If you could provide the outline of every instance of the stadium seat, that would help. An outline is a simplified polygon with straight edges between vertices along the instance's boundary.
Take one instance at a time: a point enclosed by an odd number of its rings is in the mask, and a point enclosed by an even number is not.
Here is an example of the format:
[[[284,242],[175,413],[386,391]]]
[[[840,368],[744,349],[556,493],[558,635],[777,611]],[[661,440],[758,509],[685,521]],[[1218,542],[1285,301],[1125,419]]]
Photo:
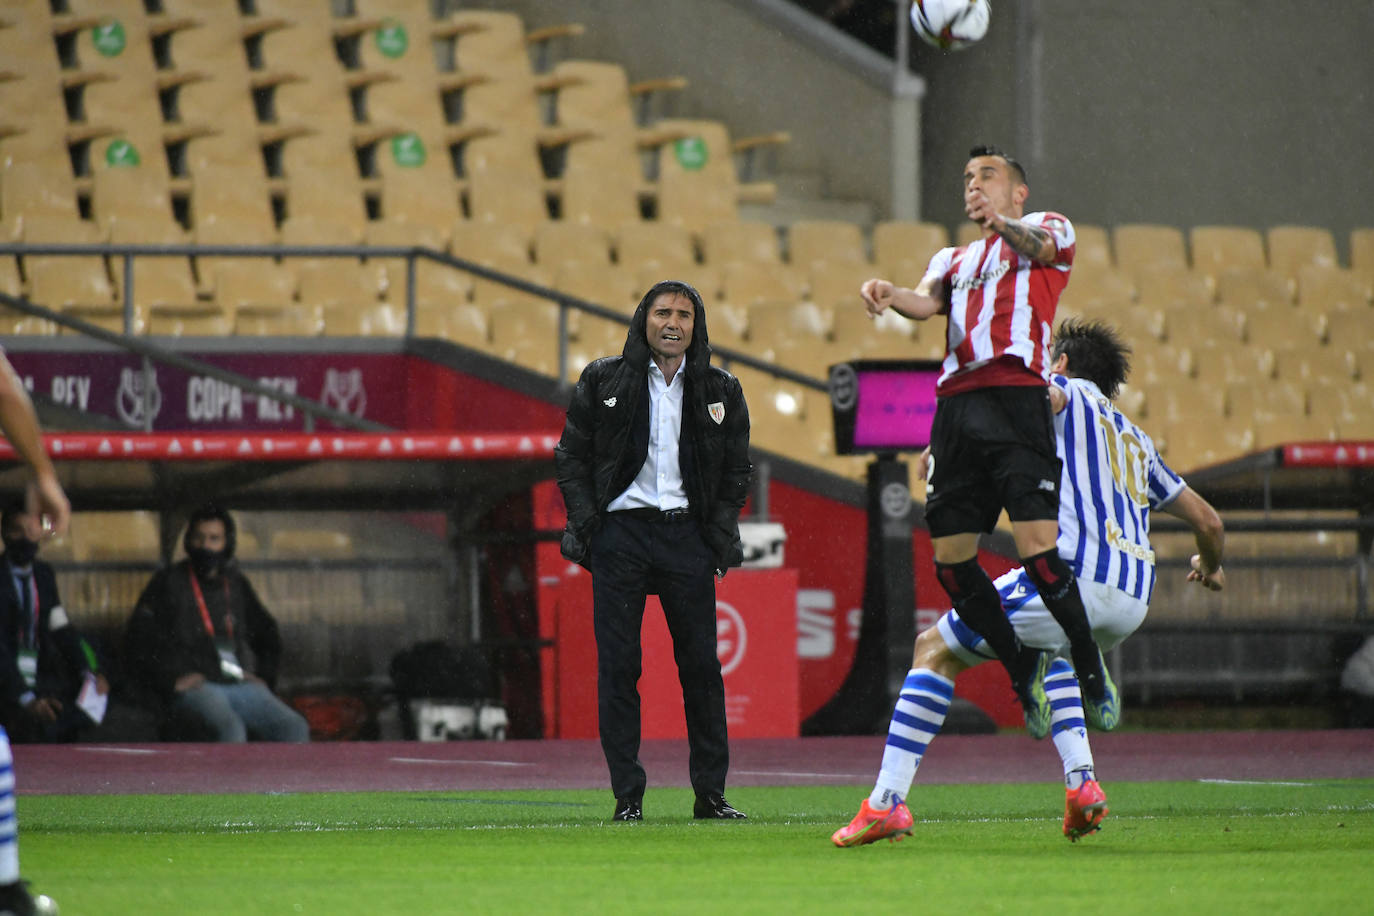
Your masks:
[[[582,261],[564,261],[553,273],[553,288],[581,299],[628,315],[634,311],[640,296],[634,276],[618,267],[605,263]]]
[[[453,256],[472,261],[497,261],[530,264],[532,244],[531,233],[519,226],[497,222],[460,220],[454,223],[450,233],[450,251]]]
[[[473,277],[473,302],[490,310],[501,302],[522,305],[552,306],[549,299],[520,290],[495,280]],[[501,258],[479,260],[481,265],[537,285],[549,287],[553,277],[545,270],[526,261]]]
[[[1331,268],[1338,267],[1334,238],[1330,230],[1325,228],[1305,226],[1274,226],[1267,231],[1267,245],[1270,268],[1290,278],[1296,278],[1301,268],[1308,266]]]
[[[514,301],[496,300],[488,309],[493,351],[498,355],[533,371],[552,376],[557,374],[558,346],[557,307],[548,302]]]
[[[16,238],[23,236],[25,221],[30,219],[51,220],[75,220],[79,218],[75,184],[70,168],[63,162],[50,159],[44,162],[28,161],[0,162],[0,204],[3,208],[4,223],[0,235]]]
[[[275,306],[251,304],[242,304],[234,311],[234,334],[240,336],[267,336],[312,337],[319,336],[323,329],[323,322],[318,309],[300,305]]]
[[[701,231],[703,258],[706,263],[721,265],[731,262],[750,262],[781,263],[781,257],[776,228],[765,222],[729,220],[707,226]]]
[[[809,271],[809,295],[811,300],[824,309],[846,310],[861,313],[865,311],[859,289],[865,281],[873,276],[873,266],[862,262],[850,261],[829,262],[825,261],[813,261]]]
[[[796,303],[789,301],[759,301],[750,304],[748,308],[749,338],[756,353],[777,345],[782,341],[794,338],[803,337],[819,340],[827,338],[829,334],[830,318],[829,313],[812,303]]]
[[[642,121],[641,112],[634,111],[637,104],[643,111],[651,93],[683,90],[688,83],[681,77],[662,78],[630,84],[623,67],[608,61],[566,60],[557,64],[542,82],[544,87],[555,92],[555,115],[558,123],[565,126],[588,127],[603,131],[631,128]]]
[[[1225,386],[1226,398],[1229,416],[1247,422],[1270,414],[1290,418],[1304,417],[1309,413],[1305,387],[1295,382],[1281,381],[1259,384],[1252,380],[1234,382]]]
[[[718,266],[701,264],[693,260],[672,260],[664,258],[642,262],[634,272],[636,279],[636,302],[650,288],[659,281],[670,279],[680,280],[694,286],[702,297],[710,315],[714,320],[715,310],[719,303],[722,271]],[[744,326],[742,316],[738,330],[742,332]]]
[[[565,173],[561,179],[560,211],[563,221],[592,224],[609,231],[638,219],[641,213],[639,198],[639,183],[637,176],[617,174],[598,170],[579,170]]]
[[[387,303],[376,303],[362,306],[335,304],[322,306],[320,312],[324,336],[379,337],[397,337],[405,335],[406,325],[405,311]]]
[[[190,260],[187,256],[138,256],[133,259],[134,302],[142,306],[191,306],[197,304],[197,291]],[[109,241],[113,244],[183,245],[188,243],[186,232],[170,218],[170,213],[155,217],[115,217],[110,225]],[[122,301],[125,295],[123,287],[123,258],[115,257],[112,263],[116,291]]]
[[[441,307],[465,303],[471,295],[472,276],[465,272],[422,256],[415,259],[415,302],[424,307]],[[429,226],[404,222],[368,222],[364,242],[370,246],[403,247],[419,247],[444,252],[446,246],[437,232]],[[366,265],[370,272],[379,269],[383,272],[381,288],[384,297],[400,308],[405,308],[406,299],[407,264],[404,258],[369,258]]]
[[[1137,295],[1136,284],[1128,273],[1108,267],[1081,269],[1075,264],[1067,286],[1061,295],[1060,306],[1076,309],[1085,316],[1102,318],[1112,322],[1119,321],[1125,313],[1138,310],[1131,306]]]
[[[1109,236],[1106,228],[1098,225],[1083,223],[1074,223],[1075,243],[1075,253],[1073,267],[1075,272],[1082,270],[1095,271],[1112,269],[1115,265],[1111,255]]]
[[[846,262],[869,263],[862,232],[856,224],[833,220],[796,221],[787,228],[788,261],[795,269],[808,270],[814,262],[823,261],[831,263]]]
[[[417,308],[415,335],[422,337],[436,337],[474,348],[484,350],[490,347],[490,336],[488,314],[481,307],[466,303],[454,304],[427,304]]]
[[[73,554],[87,562],[99,563],[122,562],[157,562],[161,556],[160,526],[157,515],[150,511],[130,511],[126,512],[81,512],[72,520],[71,533]]]
[[[1290,443],[1331,440],[1337,437],[1337,426],[1331,418],[1303,415],[1291,416],[1270,413],[1257,416],[1252,425],[1255,437],[1255,448],[1262,449]]]
[[[1164,326],[1167,339],[1173,347],[1193,346],[1201,342],[1226,341],[1237,343],[1246,340],[1247,314],[1229,306],[1214,306],[1210,308],[1200,308],[1193,305],[1182,305],[1164,312]]]
[[[493,167],[467,171],[469,219],[477,222],[502,223],[513,225],[531,235],[538,226],[551,219],[542,181],[535,181],[536,176],[523,169],[508,170],[504,167]]]
[[[442,173],[433,178],[416,170],[399,170],[382,176],[380,201],[381,221],[409,226],[420,226],[433,233],[440,247],[447,246],[452,225],[458,220],[463,218],[459,183],[449,174]]]
[[[232,319],[215,303],[192,303],[183,305],[159,304],[149,306],[147,310],[147,334],[180,337],[196,336],[209,337],[222,337],[230,335],[234,329]]]
[[[722,298],[735,305],[748,307],[758,302],[787,301],[800,303],[803,298],[803,284],[801,278],[789,268],[780,263],[731,261],[724,265],[722,276]]]
[[[313,307],[340,308],[360,313],[375,306],[378,301],[378,285],[376,275],[371,273],[355,260],[346,258],[312,258],[296,266],[298,282],[297,295],[302,304]]]
[[[736,153],[788,142],[789,137],[781,132],[732,141],[724,125],[718,121],[662,119],[653,126],[661,141],[658,145],[658,218],[682,225],[696,234],[711,224],[736,219],[740,201],[766,203],[773,199],[777,189],[768,182],[741,183],[733,158]]]
[[[1267,264],[1262,237],[1257,230],[1238,226],[1196,226],[1189,231],[1192,254],[1192,265],[1195,270],[1213,277],[1228,269],[1266,269]]]
[[[1370,301],[1370,279],[1363,277],[1352,270],[1344,270],[1337,267],[1305,263],[1298,268],[1297,277],[1298,303],[1303,310],[1311,313],[1344,311],[1367,312]]]
[[[1160,267],[1177,270],[1188,268],[1183,234],[1179,229],[1169,226],[1146,224],[1120,224],[1112,229],[1112,246],[1117,267],[1138,278],[1142,272],[1150,271]]]
[[[1358,228],[1352,230],[1350,236],[1350,262],[1352,271],[1365,279],[1368,284],[1374,285],[1374,228]]]
[[[659,262],[677,264],[695,261],[695,251],[690,234],[681,227],[659,221],[643,221],[635,220],[622,223],[614,229],[614,243],[617,262],[622,266],[636,270],[643,265]]]
[[[873,358],[916,358],[916,346],[913,334],[918,324],[889,311],[875,319],[870,319],[862,306],[855,305],[848,307],[836,306],[831,317],[831,330],[837,359]]]
[[[1219,272],[1216,277],[1217,296],[1219,303],[1247,311],[1291,308],[1293,301],[1293,281],[1289,276],[1274,270],[1246,268],[1229,268]]]
[[[214,271],[210,278],[214,301],[231,316],[240,308],[245,307],[281,308],[293,305],[297,279],[293,272],[271,261],[222,258],[214,267]]]
[[[984,235],[984,230],[982,226],[976,223],[966,221],[960,224],[956,231],[955,245],[958,247],[965,247],[981,239]]]
[[[1215,287],[1211,276],[1200,272],[1159,265],[1135,274],[1138,297],[1141,304],[1152,308],[1177,309],[1187,306],[1198,307],[1208,307],[1215,301]]]
[[[100,307],[114,305],[115,297],[104,258],[98,255],[66,256],[27,255],[24,259],[24,270],[28,277],[30,297],[35,303],[62,310],[75,305]],[[95,244],[103,240],[97,227],[88,221],[48,216],[27,216],[24,220],[21,239],[27,243]]]
[[[533,245],[536,262],[548,269],[554,271],[567,262],[577,262],[589,265],[609,267],[611,259],[611,246],[609,232],[595,226],[577,222],[550,221],[535,227]]]
[[[730,370],[740,381],[744,391],[748,393],[752,445],[783,455],[801,455],[813,451],[808,446],[810,438],[803,419],[803,411],[806,404],[805,389],[800,385],[745,366],[732,366]]]
[[[919,262],[921,272],[933,255],[950,244],[949,233],[944,226],[934,223],[899,221],[878,222],[872,229],[873,259],[884,277],[896,282],[897,265],[904,261]]]

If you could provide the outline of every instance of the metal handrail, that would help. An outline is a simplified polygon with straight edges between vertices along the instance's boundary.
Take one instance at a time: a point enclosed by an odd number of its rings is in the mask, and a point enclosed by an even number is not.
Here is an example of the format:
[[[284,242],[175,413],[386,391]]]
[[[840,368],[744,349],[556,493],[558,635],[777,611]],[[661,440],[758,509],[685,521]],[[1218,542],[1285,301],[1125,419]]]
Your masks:
[[[123,257],[123,295],[126,333],[132,334],[134,291],[133,263],[136,257],[276,257],[365,258],[405,259],[406,263],[406,338],[416,336],[415,265],[418,258],[449,266],[473,275],[554,302],[559,308],[558,387],[568,388],[568,309],[572,309],[629,326],[629,317],[618,311],[447,253],[421,246],[247,245],[65,243],[0,243],[0,254]],[[712,352],[728,366],[740,364],[814,390],[827,391],[829,382],[782,367],[737,350],[712,346]],[[117,344],[128,339],[72,318],[61,319],[48,309],[0,294],[0,301],[32,314],[40,315],[77,330],[88,328],[102,332],[97,337]],[[277,393],[271,398],[297,406],[287,396]],[[241,386],[247,391],[259,391],[259,387]]]

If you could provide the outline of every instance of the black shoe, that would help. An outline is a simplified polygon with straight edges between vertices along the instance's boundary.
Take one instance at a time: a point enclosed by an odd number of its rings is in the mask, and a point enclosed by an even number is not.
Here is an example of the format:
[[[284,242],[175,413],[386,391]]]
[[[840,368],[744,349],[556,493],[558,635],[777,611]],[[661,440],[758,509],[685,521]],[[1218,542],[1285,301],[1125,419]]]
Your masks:
[[[698,795],[694,805],[694,819],[746,819],[747,815],[730,805],[722,795]]]
[[[613,821],[643,821],[642,804],[642,799],[617,799],[613,817]]]
[[[48,896],[40,895],[36,898],[32,897],[27,889],[27,882],[20,881],[7,885],[0,886],[0,916],[47,916],[58,913],[56,905]]]

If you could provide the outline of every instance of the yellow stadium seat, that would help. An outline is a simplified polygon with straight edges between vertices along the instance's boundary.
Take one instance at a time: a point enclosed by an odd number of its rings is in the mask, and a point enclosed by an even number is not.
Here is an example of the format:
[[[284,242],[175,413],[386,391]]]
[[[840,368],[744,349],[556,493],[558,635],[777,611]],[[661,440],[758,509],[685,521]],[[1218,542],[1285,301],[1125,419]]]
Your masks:
[[[297,293],[301,302],[307,306],[329,308],[340,307],[346,311],[360,313],[376,305],[378,301],[376,275],[369,273],[357,260],[342,258],[308,260],[297,267]]]
[[[269,336],[312,337],[319,336],[323,330],[323,322],[318,309],[301,305],[273,306],[269,305],[243,304],[236,309],[234,315],[234,334],[240,336]]]
[[[45,161],[18,161],[0,162],[0,203],[4,208],[4,228],[0,230],[0,234],[15,237],[24,235],[24,221],[34,219],[71,221],[79,218],[75,184],[70,168],[63,162],[50,159]],[[4,147],[0,145],[0,153],[4,153]]]
[[[1193,346],[1213,341],[1238,343],[1245,339],[1247,323],[1245,312],[1226,306],[1201,307],[1189,305],[1183,305],[1164,312],[1164,326],[1168,341],[1175,347]]]
[[[1336,267],[1306,264],[1298,267],[1298,304],[1305,310],[1311,312],[1331,312],[1344,311],[1367,312],[1370,301],[1372,278],[1366,278],[1352,270],[1344,270]]]
[[[982,226],[976,223],[970,222],[963,222],[958,227],[956,231],[955,245],[959,247],[966,247],[979,240],[984,237],[984,230]]]
[[[279,559],[329,560],[342,560],[355,558],[356,553],[352,536],[345,531],[326,528],[288,528],[274,531],[270,539],[270,556]]]
[[[1270,414],[1291,417],[1305,416],[1308,412],[1306,389],[1298,383],[1284,381],[1258,383],[1254,380],[1234,382],[1225,386],[1229,415],[1245,422]]]
[[[184,256],[145,256],[133,258],[134,299],[140,306],[190,306],[197,303],[197,291],[190,260]],[[114,217],[109,228],[109,241],[114,244],[182,245],[188,242],[186,232],[166,214],[155,216]],[[113,261],[115,285],[118,295],[123,298],[124,258],[116,257]]]
[[[918,324],[902,317],[889,310],[877,319],[870,319],[862,305],[852,304],[848,307],[836,306],[831,316],[831,328],[837,356],[842,359],[871,358],[917,358],[913,333]]]
[[[639,295],[634,275],[607,263],[583,261],[564,261],[553,274],[553,287],[559,291],[595,304],[631,315],[638,301]]]
[[[1074,308],[1086,315],[1114,321],[1124,312],[1131,309],[1136,296],[1136,284],[1128,273],[1108,267],[1080,268],[1075,264],[1067,286],[1061,295],[1060,306]]]
[[[655,284],[663,280],[679,280],[693,286],[702,297],[710,315],[714,318],[716,310],[719,306],[722,269],[715,265],[700,264],[692,260],[677,261],[664,258],[643,262],[635,271],[636,303]],[[742,333],[744,326],[742,316],[738,329]]]
[[[74,517],[70,528],[74,554],[88,562],[157,562],[161,555],[160,525],[156,513],[149,511],[130,511],[126,512],[81,512]]]
[[[1192,253],[1192,264],[1195,270],[1214,277],[1223,271],[1236,268],[1261,270],[1267,267],[1263,239],[1258,231],[1250,228],[1237,226],[1200,226],[1191,228],[1190,237]]]
[[[533,242],[535,261],[548,269],[555,270],[565,263],[572,262],[609,267],[611,251],[610,237],[607,231],[591,225],[576,222],[553,221],[543,223],[535,228]]]
[[[732,261],[725,264],[722,276],[722,298],[733,304],[748,307],[758,302],[771,301],[787,301],[800,302],[803,298],[803,283],[796,273],[781,263]]]
[[[1275,270],[1247,268],[1231,268],[1219,272],[1216,277],[1218,302],[1248,311],[1273,308],[1284,309],[1291,307],[1293,300],[1293,280],[1288,276]]]
[[[1255,437],[1255,446],[1261,449],[1285,444],[1312,441],[1325,441],[1337,438],[1337,425],[1329,418],[1301,415],[1284,415],[1269,413],[1257,416],[1252,426]]]
[[[637,176],[592,170],[566,171],[561,182],[560,211],[563,221],[593,224],[608,231],[638,219],[641,213]]]
[[[1107,270],[1115,267],[1111,254],[1109,236],[1105,227],[1083,223],[1074,223],[1075,241],[1075,252],[1073,267],[1075,272],[1085,269],[1090,270]]]
[[[690,234],[681,227],[659,221],[642,221],[636,220],[622,223],[615,230],[614,237],[617,262],[622,266],[637,270],[641,265],[659,262],[678,264],[695,261],[695,251]]]
[[[877,222],[872,231],[873,259],[884,276],[897,282],[895,275],[897,265],[905,260],[920,264],[921,272],[933,255],[950,244],[949,233],[943,225],[932,223],[901,221]]]
[[[29,255],[24,258],[24,270],[28,277],[30,296],[35,303],[62,310],[75,305],[98,307],[112,305],[116,299],[104,258],[98,255],[66,256],[49,256]],[[95,225],[87,221],[46,216],[31,216],[24,219],[22,240],[29,243],[93,244],[102,241],[101,234]]]
[[[700,232],[710,224],[737,219],[739,201],[766,202],[773,200],[777,188],[766,182],[747,184],[740,182],[734,162],[735,152],[770,144],[786,143],[789,137],[782,133],[732,140],[724,125],[718,121],[662,119],[653,127],[662,140],[658,152],[658,202],[659,218],[682,225],[692,232]]]
[[[497,222],[473,221],[462,220],[454,223],[450,235],[450,251],[453,256],[471,261],[498,261],[531,264],[531,233],[518,226]]]
[[[863,283],[873,275],[873,267],[865,263],[852,261],[829,262],[818,261],[812,262],[809,273],[809,291],[811,301],[826,309],[864,311],[859,290]]]
[[[495,280],[474,277],[472,297],[474,302],[490,310],[499,302],[526,304],[550,305],[550,301],[543,297],[520,290]],[[522,261],[513,259],[493,258],[479,261],[480,265],[540,286],[549,287],[552,281],[551,275],[541,267],[532,265],[526,260]]]
[[[1142,272],[1162,267],[1175,270],[1188,268],[1188,262],[1185,250],[1183,233],[1175,227],[1149,224],[1120,224],[1112,229],[1112,246],[1117,267],[1137,277]]]
[[[223,258],[215,266],[211,279],[214,301],[230,315],[236,314],[237,310],[244,307],[281,308],[293,305],[297,279],[292,271],[271,261]]]
[[[435,303],[421,306],[417,309],[416,322],[416,335],[422,337],[437,337],[478,349],[487,349],[490,345],[490,337],[488,315],[483,308],[468,303],[450,304]]]
[[[1374,285],[1374,228],[1358,228],[1352,230],[1350,236],[1350,262],[1352,271],[1364,278],[1368,284]]]
[[[1148,270],[1143,270],[1135,274],[1139,300],[1142,304],[1165,309],[1174,309],[1186,306],[1208,306],[1215,300],[1215,287],[1210,275],[1190,270],[1157,266]]]
[[[1267,231],[1267,244],[1270,268],[1295,279],[1302,267],[1309,266],[1332,268],[1338,267],[1334,238],[1330,230],[1321,227],[1301,226],[1274,226]]]
[[[721,265],[733,261],[781,262],[780,249],[776,229],[770,224],[762,222],[730,220],[705,226],[701,233],[704,259],[706,263]]]
[[[334,304],[322,306],[321,313],[323,332],[326,336],[388,337],[404,336],[406,328],[406,317],[404,311],[388,303],[376,303],[363,306]]]
[[[475,222],[502,223],[513,225],[530,235],[538,226],[551,219],[544,187],[531,172],[519,168],[508,170],[502,166],[474,170],[468,169],[468,217]]]
[[[862,232],[857,224],[834,220],[797,221],[788,227],[788,261],[794,268],[806,270],[815,262],[822,261],[831,263],[846,262],[868,263]]]
[[[814,339],[828,338],[830,322],[828,311],[820,308],[813,303],[795,303],[788,301],[760,301],[750,305],[748,309],[749,338],[755,348],[764,349],[778,345],[782,341],[802,337]]]
[[[218,305],[211,303],[194,303],[185,305],[163,304],[152,305],[148,309],[147,334],[180,337],[194,336],[215,337],[229,336],[233,329],[233,321]]]

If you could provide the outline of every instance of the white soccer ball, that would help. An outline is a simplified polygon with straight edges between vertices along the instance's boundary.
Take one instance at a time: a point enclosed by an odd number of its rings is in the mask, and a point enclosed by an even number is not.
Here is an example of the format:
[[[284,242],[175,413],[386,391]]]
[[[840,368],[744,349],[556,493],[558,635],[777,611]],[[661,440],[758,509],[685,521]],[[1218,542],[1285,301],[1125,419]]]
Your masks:
[[[990,0],[913,0],[910,14],[913,27],[919,37],[928,44],[946,51],[961,50],[981,40],[987,34],[990,18]]]
[[[33,898],[34,907],[34,911],[37,916],[59,916],[59,910],[58,906],[54,900],[46,895],[40,894]]]

